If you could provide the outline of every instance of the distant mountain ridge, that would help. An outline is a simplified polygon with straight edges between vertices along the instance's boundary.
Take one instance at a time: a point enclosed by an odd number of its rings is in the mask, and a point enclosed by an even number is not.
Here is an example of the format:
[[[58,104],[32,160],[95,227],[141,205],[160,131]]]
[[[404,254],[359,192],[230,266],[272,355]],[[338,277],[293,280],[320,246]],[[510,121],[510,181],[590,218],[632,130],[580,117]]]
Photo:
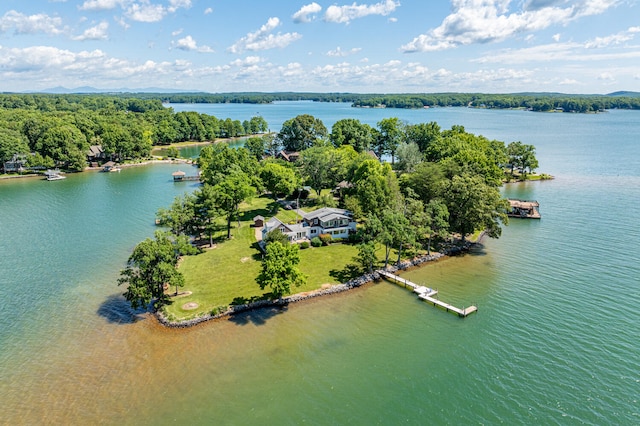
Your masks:
[[[36,91],[26,91],[21,93],[34,93],[57,94],[100,94],[123,93],[156,93],[160,94],[179,93],[207,93],[201,91],[193,90],[171,89],[151,87],[147,88],[132,89],[128,88],[100,89],[89,86],[84,86],[73,88],[67,88],[60,86]]]

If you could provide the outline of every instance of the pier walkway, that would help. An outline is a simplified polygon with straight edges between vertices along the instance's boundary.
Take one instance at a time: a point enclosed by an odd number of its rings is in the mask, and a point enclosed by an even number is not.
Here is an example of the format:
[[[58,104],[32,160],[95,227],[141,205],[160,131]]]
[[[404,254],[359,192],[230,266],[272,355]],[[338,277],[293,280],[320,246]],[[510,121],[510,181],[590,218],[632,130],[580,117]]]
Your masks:
[[[428,287],[419,285],[389,272],[382,270],[376,271],[382,276],[397,283],[401,283],[406,288],[411,288],[413,292],[417,294],[419,298],[444,309],[448,312],[452,312],[461,317],[465,317],[472,313],[477,311],[478,307],[474,305],[464,308],[458,308],[442,301],[436,298],[438,291]]]

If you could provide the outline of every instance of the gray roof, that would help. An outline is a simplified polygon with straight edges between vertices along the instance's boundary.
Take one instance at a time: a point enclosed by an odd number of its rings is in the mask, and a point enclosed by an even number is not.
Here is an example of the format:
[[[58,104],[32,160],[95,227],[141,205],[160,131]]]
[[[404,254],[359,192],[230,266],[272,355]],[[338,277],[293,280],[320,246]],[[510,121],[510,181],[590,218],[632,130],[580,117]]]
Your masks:
[[[348,218],[348,216],[340,214],[333,213],[320,217],[320,219],[324,222],[327,222],[331,220]]]
[[[304,218],[307,220],[311,220],[317,218],[323,221],[330,220],[324,217],[331,216],[333,218],[337,218],[338,216],[342,218],[349,218],[350,212],[346,210],[335,208],[326,207],[304,214]]]
[[[103,153],[103,150],[101,145],[91,145],[88,150],[87,154],[93,156],[98,156]]]

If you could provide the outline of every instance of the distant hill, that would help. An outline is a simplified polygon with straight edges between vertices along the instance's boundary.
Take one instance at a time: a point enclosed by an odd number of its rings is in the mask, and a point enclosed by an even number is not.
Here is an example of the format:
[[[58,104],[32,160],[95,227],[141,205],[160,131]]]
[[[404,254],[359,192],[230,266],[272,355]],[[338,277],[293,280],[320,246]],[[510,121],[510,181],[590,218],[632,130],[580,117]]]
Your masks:
[[[605,96],[618,97],[640,97],[640,92],[626,91],[618,91],[616,92],[610,93]]]

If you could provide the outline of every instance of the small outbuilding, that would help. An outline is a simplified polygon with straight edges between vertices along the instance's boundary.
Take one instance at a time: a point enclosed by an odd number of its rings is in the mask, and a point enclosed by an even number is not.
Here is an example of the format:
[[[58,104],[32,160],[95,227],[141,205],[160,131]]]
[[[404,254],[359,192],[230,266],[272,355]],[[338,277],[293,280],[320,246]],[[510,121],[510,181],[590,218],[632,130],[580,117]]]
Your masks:
[[[260,215],[258,215],[253,218],[254,223],[254,227],[259,228],[263,227],[264,225],[264,217]]]

